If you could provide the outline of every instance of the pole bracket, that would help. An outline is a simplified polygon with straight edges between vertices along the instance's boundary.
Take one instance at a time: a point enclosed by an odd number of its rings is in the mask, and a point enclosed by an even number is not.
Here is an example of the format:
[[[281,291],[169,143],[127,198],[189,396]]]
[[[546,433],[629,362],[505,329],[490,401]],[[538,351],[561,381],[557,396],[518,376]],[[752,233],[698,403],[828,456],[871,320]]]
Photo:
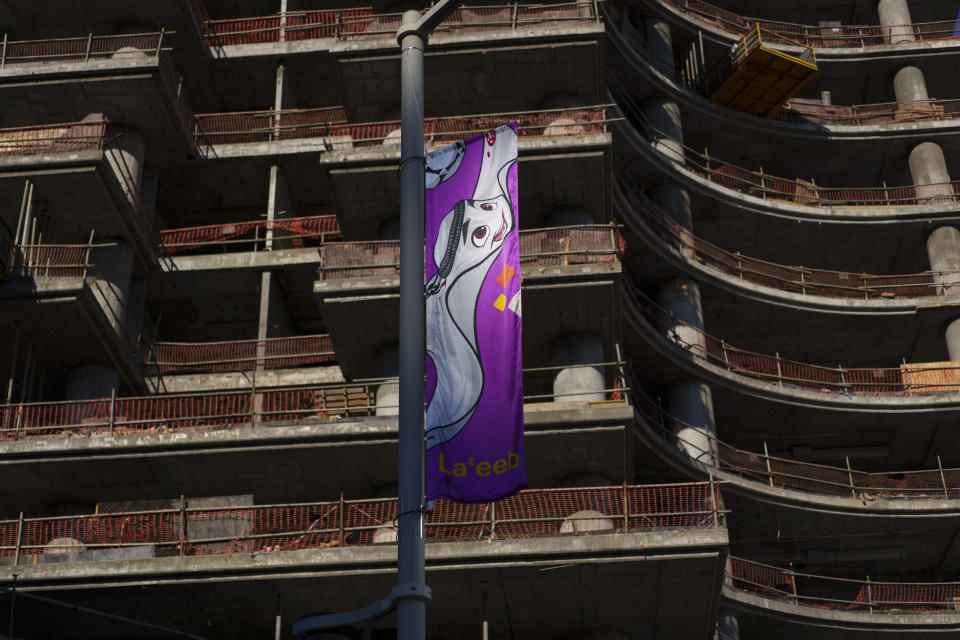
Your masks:
[[[301,638],[313,633],[324,631],[351,630],[361,630],[365,632],[371,628],[372,624],[396,610],[398,601],[405,599],[417,599],[427,602],[431,601],[432,593],[430,587],[424,584],[412,583],[403,583],[395,586],[391,591],[390,595],[368,606],[348,612],[328,613],[314,613],[302,617],[293,624],[293,634],[295,638]]]

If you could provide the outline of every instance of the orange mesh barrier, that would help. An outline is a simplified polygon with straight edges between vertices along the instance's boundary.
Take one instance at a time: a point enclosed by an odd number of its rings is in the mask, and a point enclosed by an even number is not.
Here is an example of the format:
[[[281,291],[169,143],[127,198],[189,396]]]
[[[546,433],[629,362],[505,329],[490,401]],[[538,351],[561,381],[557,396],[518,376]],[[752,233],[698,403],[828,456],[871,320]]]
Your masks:
[[[119,52],[121,56],[130,53],[138,52],[143,54],[156,55],[160,50],[163,33],[152,33],[97,36],[21,41],[7,41],[0,49],[0,65],[24,63],[85,61],[90,59],[111,57]]]
[[[810,46],[829,48],[843,48],[890,44],[891,31],[909,33],[917,42],[958,38],[955,20],[888,27],[872,25],[811,26],[784,22],[760,20],[741,16],[699,0],[662,0],[667,4],[703,23],[740,37],[752,24],[759,24],[762,29],[787,41],[800,42]]]
[[[147,372],[152,375],[160,375],[172,373],[244,371],[251,370],[259,364],[266,369],[296,367],[334,361],[335,356],[329,335],[319,335],[269,339],[261,341],[256,340],[198,343],[155,342],[151,347],[146,365]]]
[[[383,39],[394,38],[402,18],[401,14],[374,14],[370,8],[298,11],[262,17],[207,21],[205,25],[206,39],[209,45],[215,47],[234,45],[330,38],[341,40]],[[571,22],[594,22],[598,20],[593,4],[579,2],[553,5],[507,5],[464,7],[457,9],[434,30],[436,34],[452,33],[466,34],[554,25]]]
[[[346,122],[346,113],[342,106],[324,108],[213,113],[209,114],[198,114],[194,116],[194,131],[197,144],[202,145],[255,142],[264,142],[273,140],[328,136],[331,124]]]
[[[649,324],[651,331],[666,331],[666,339],[698,359],[752,378],[814,390],[818,392],[869,395],[921,395],[935,392],[940,388],[955,388],[955,383],[938,384],[924,381],[915,384],[905,381],[900,368],[861,368],[829,367],[795,361],[739,349],[696,328],[675,319],[669,313],[641,294],[637,293],[642,305],[637,310],[639,317]],[[940,367],[944,371],[960,369],[960,361]]]
[[[29,519],[0,522],[0,557],[25,556],[149,545],[156,556],[252,553],[396,542],[396,498],[306,504],[210,509],[181,509]],[[723,525],[723,512],[717,509],[717,486],[702,482],[664,485],[528,490],[493,504],[458,504],[438,499],[426,517],[426,538],[432,542],[524,538],[589,532],[622,533],[665,528],[715,528]]]
[[[395,383],[395,378],[344,384],[313,385],[290,388],[243,389],[235,391],[150,396],[0,405],[0,440],[30,437],[85,436],[107,433],[133,434],[230,428],[234,425],[310,419],[337,419],[347,416],[373,415],[376,409],[376,392],[379,385]],[[560,369],[591,367],[600,372],[608,383],[607,388],[593,391],[609,397],[621,391],[614,384],[618,374],[614,363],[595,363],[569,367],[549,367],[524,370],[524,402],[567,401],[566,394],[556,395],[553,390],[553,380]],[[283,346],[265,349],[267,362],[295,360],[300,354],[286,354],[284,350],[290,345],[292,351],[297,351],[295,343],[283,343]]]
[[[342,238],[336,216],[332,215],[295,218],[283,218],[271,221],[263,220],[239,222],[167,230],[160,232],[160,245],[165,254],[173,254],[196,250],[207,250],[212,246],[224,249],[248,250],[263,245],[266,241],[268,230],[273,230],[274,242],[289,242],[296,247],[304,246],[306,239],[320,244]]]
[[[783,600],[824,609],[871,612],[896,610],[901,613],[942,612],[957,613],[960,600],[960,582],[936,583],[882,582],[851,580],[806,574],[754,562],[740,558],[731,557],[726,584],[735,589],[774,599]]]
[[[14,154],[58,153],[103,147],[108,124],[106,120],[0,129],[0,155]]]
[[[960,283],[960,272],[930,272],[902,275],[875,275],[841,272],[775,264],[738,253],[731,253],[695,236],[689,231],[675,222],[643,193],[629,191],[620,185],[626,203],[660,239],[679,253],[699,263],[722,271],[743,280],[794,293],[844,298],[864,298],[927,297],[945,294],[949,286]]]
[[[587,263],[607,263],[617,260],[624,250],[622,239],[616,229],[608,225],[585,225],[535,230],[520,231],[520,256],[521,266],[552,266]],[[386,275],[395,275],[399,268],[399,241],[377,241],[373,242],[335,243],[324,245],[321,249],[320,277],[325,280],[335,280],[359,277]]]
[[[772,486],[817,494],[852,498],[865,501],[880,499],[960,498],[960,469],[939,469],[899,472],[865,472],[847,468],[834,467],[772,456],[765,452],[761,453],[741,450],[710,436],[709,451],[702,450],[702,446],[684,439],[677,435],[680,430],[692,426],[666,412],[636,385],[631,383],[631,400],[647,426],[659,437],[672,445],[681,444],[688,454],[715,468]]]

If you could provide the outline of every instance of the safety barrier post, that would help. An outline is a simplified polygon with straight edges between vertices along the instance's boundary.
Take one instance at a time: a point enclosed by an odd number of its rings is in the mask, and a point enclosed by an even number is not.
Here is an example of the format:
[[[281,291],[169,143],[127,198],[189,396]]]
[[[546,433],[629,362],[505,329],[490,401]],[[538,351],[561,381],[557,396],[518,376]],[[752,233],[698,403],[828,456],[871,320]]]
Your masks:
[[[869,610],[872,614],[874,607],[872,596],[872,589],[870,581],[870,577],[868,574],[866,577],[867,601]]]
[[[715,481],[711,469],[709,473],[709,488],[711,496],[711,509],[712,511],[714,528],[719,528],[718,507],[716,497]]]
[[[89,61],[92,47],[92,33],[89,33],[88,36],[87,45],[84,59],[84,63]]]
[[[162,27],[158,38],[158,42],[155,55],[157,57],[159,57],[161,51],[162,45],[162,41],[165,31],[163,27]],[[178,89],[178,98],[179,96],[179,87]],[[181,77],[181,84],[182,82],[182,75]]]
[[[116,392],[115,388],[111,388],[111,393],[109,413],[109,434],[112,436],[114,432],[115,420],[115,412]]]
[[[2,53],[0,53],[0,69],[5,65],[5,61],[7,48],[8,38],[8,34],[5,33],[3,38]]]
[[[492,502],[490,505],[491,523],[490,536],[490,540],[494,540],[496,537],[495,528],[496,530],[496,503]]]
[[[766,200],[767,198],[765,182],[764,171],[760,166],[759,171],[761,183],[761,190],[763,195],[763,199]]]
[[[724,340],[721,340],[721,346],[724,358],[725,365],[726,364],[729,368],[730,364],[729,359],[727,352],[727,348]]]
[[[766,465],[768,476],[769,484],[772,488],[774,485],[773,477],[768,448],[766,441],[765,440],[763,444],[764,448],[764,456],[766,461]]]
[[[511,22],[511,26],[512,30],[516,30],[517,26],[518,14],[518,1],[515,0],[513,4],[512,17]]]
[[[801,267],[800,273],[801,294],[806,294],[805,283],[805,278],[803,269]]]
[[[787,571],[787,573],[790,577],[790,581],[791,589],[795,604],[798,604],[798,594],[796,584],[796,574],[793,570],[793,563],[791,562]]]
[[[742,259],[742,254],[740,250],[737,250],[736,254],[737,258],[738,268],[738,274],[740,279],[742,280],[744,279]]]
[[[782,374],[781,359],[778,350],[776,353],[775,351],[777,370],[777,377],[778,385],[782,386],[783,383],[782,378]]]
[[[340,41],[340,31],[342,18],[342,14],[338,12],[336,19],[334,27],[334,37],[335,41]]]
[[[623,515],[624,523],[624,533],[629,532],[629,510],[628,505],[627,484],[625,479],[622,486],[623,497],[622,498]]]
[[[949,491],[946,482],[942,464],[941,459],[939,455],[937,455],[938,466],[942,484],[944,489],[945,497],[949,498]]]
[[[22,542],[22,535],[24,519],[23,512],[19,512],[17,534],[16,538],[14,558],[13,562],[14,566],[18,566]]]
[[[600,14],[598,6],[599,0],[593,0],[592,11],[593,9],[593,17],[595,22],[600,22]]]
[[[180,514],[179,531],[179,556],[184,557],[184,548],[186,532],[186,516],[184,495],[180,494],[180,505],[179,510]]]
[[[340,493],[339,516],[339,545],[340,547],[344,546],[344,518],[345,506],[344,493],[342,492]]]
[[[851,490],[852,497],[856,498],[856,492],[855,487],[853,481],[852,471],[848,456],[845,456],[846,468],[847,468],[849,485]]]

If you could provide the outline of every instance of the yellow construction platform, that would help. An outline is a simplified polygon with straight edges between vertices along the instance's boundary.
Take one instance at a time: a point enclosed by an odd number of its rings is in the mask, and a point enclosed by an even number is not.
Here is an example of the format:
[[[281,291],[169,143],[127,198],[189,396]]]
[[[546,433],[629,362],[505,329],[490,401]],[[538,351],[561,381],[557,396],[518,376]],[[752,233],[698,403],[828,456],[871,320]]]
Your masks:
[[[718,72],[719,76],[715,81],[714,88],[710,93],[710,100],[736,110],[763,117],[770,117],[818,72],[813,48],[807,48],[800,58],[765,45],[760,28],[754,25],[744,36],[730,55],[730,63]]]

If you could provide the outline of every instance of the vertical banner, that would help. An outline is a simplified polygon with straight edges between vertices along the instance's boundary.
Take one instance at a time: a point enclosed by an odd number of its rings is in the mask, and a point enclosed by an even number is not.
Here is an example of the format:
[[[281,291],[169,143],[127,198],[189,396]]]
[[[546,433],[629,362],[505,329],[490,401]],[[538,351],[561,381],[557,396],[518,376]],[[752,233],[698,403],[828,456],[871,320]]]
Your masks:
[[[519,243],[517,216],[517,126],[515,122],[428,154],[426,161],[425,229],[426,287],[426,395],[427,499],[444,498],[460,502],[488,502],[504,498],[528,486],[523,449],[523,409]]]

